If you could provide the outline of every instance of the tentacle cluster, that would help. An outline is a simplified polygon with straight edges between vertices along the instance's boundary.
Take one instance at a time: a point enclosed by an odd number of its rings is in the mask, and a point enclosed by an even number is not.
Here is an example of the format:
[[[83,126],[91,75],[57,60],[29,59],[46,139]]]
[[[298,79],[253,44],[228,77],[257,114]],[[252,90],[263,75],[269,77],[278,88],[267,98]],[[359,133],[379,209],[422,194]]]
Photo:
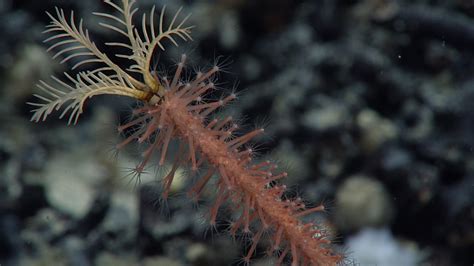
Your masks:
[[[213,101],[205,101],[206,96],[215,86],[212,81],[220,67],[215,66],[205,73],[198,72],[192,80],[187,82],[182,80],[186,59],[183,55],[171,80],[165,77],[157,80],[165,89],[164,95],[158,99],[151,100],[149,104],[135,110],[135,118],[130,122],[119,127],[120,131],[133,128],[138,128],[119,144],[119,148],[135,140],[141,143],[150,142],[143,154],[143,160],[137,167],[136,171],[143,171],[155,152],[161,152],[159,162],[160,166],[165,162],[171,140],[178,138],[180,147],[171,170],[163,179],[164,192],[163,196],[167,197],[177,168],[181,165],[189,165],[193,171],[205,165],[208,170],[199,177],[188,193],[192,197],[199,197],[213,175],[218,175],[216,186],[217,196],[210,212],[210,222],[215,225],[218,211],[226,201],[232,201],[232,208],[240,215],[230,226],[230,234],[235,235],[239,230],[252,235],[252,244],[243,260],[248,262],[255,252],[259,241],[265,234],[271,235],[271,246],[269,253],[277,253],[281,265],[287,255],[291,256],[293,265],[333,265],[341,260],[341,255],[335,253],[328,247],[330,241],[324,228],[314,223],[305,223],[300,220],[301,216],[325,210],[323,205],[309,209],[301,199],[283,199],[287,187],[278,181],[288,175],[284,172],[277,172],[277,165],[269,161],[256,163],[252,162],[253,151],[245,145],[255,137],[263,133],[264,129],[256,129],[244,135],[236,136],[235,131],[240,127],[229,117],[218,119],[209,119],[209,115],[237,97],[233,93],[219,100]]]

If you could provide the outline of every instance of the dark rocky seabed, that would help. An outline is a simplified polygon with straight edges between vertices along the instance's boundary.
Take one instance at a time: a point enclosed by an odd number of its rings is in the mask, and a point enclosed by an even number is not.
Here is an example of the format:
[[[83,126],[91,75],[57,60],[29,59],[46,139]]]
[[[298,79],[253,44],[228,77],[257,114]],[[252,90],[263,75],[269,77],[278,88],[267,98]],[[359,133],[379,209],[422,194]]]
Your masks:
[[[274,0],[252,1],[236,0],[190,1],[166,1],[169,16],[181,6],[192,16],[194,42],[160,54],[159,68],[172,71],[172,65],[183,51],[191,57],[194,66],[210,66],[218,56],[230,64],[220,78],[220,86],[229,92],[237,82],[241,98],[223,111],[241,118],[244,128],[265,124],[269,137],[259,139],[256,145],[261,158],[274,158],[290,175],[285,181],[293,190],[287,197],[302,196],[312,203],[325,203],[328,207],[327,216],[308,217],[326,223],[335,236],[334,244],[348,255],[347,263],[359,265],[474,265],[474,2],[470,0],[393,1],[387,0]],[[107,10],[102,1],[86,0],[25,1],[1,0],[0,8],[0,265],[236,265],[248,246],[248,236],[242,236],[235,241],[225,232],[232,213],[222,210],[217,228],[208,228],[206,214],[213,197],[211,188],[197,207],[184,196],[190,181],[184,168],[173,186],[174,196],[166,203],[159,200],[158,174],[151,169],[138,185],[126,177],[126,169],[137,163],[140,146],[131,147],[114,159],[109,152],[119,137],[113,127],[127,118],[135,103],[119,97],[97,97],[88,102],[78,125],[70,128],[54,114],[45,123],[29,123],[30,107],[24,103],[31,100],[37,81],[66,71],[71,65],[61,65],[47,53],[41,32],[49,21],[45,11],[54,11],[54,6],[75,10],[78,17],[83,17],[96,43],[110,55],[117,52],[101,44],[118,37],[98,25],[92,11]],[[265,256],[266,243],[262,240],[252,265],[272,265],[273,259]],[[148,10],[154,2],[160,9],[164,1],[139,0],[140,10]]]

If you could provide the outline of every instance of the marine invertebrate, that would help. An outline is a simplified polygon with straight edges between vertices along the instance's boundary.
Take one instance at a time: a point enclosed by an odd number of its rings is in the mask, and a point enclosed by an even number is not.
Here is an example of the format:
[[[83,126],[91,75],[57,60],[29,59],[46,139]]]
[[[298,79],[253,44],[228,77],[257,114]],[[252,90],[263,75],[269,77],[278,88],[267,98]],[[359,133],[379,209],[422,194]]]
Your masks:
[[[82,71],[75,77],[65,73],[68,83],[54,77],[57,86],[41,81],[38,87],[44,91],[44,95],[34,94],[40,101],[29,103],[34,106],[32,121],[44,120],[53,111],[65,106],[61,118],[69,114],[69,123],[76,123],[81,113],[86,100],[96,95],[111,94],[133,97],[144,104],[134,111],[132,121],[118,127],[119,132],[127,130],[131,132],[116,148],[121,148],[133,142],[146,144],[142,160],[134,170],[137,175],[141,174],[155,153],[160,153],[159,165],[165,164],[171,140],[179,140],[179,148],[171,170],[163,179],[163,197],[167,197],[178,166],[190,166],[191,170],[208,169],[197,180],[189,192],[190,196],[198,197],[213,176],[217,176],[216,188],[217,194],[214,204],[209,213],[211,224],[215,224],[218,211],[225,202],[229,202],[238,218],[231,225],[230,232],[233,236],[239,230],[252,235],[252,244],[243,261],[249,262],[254,253],[261,238],[268,234],[271,241],[270,253],[275,253],[279,257],[278,264],[282,263],[287,256],[291,256],[292,265],[334,265],[343,258],[329,247],[331,242],[325,229],[319,224],[302,222],[301,217],[311,213],[323,211],[324,206],[307,207],[301,198],[286,199],[283,195],[287,187],[279,181],[288,174],[276,171],[277,165],[269,161],[253,163],[253,149],[246,147],[249,141],[263,132],[261,127],[245,134],[236,134],[239,128],[230,116],[222,119],[212,118],[214,112],[238,96],[234,93],[217,100],[207,100],[206,95],[215,88],[215,75],[221,70],[219,65],[215,65],[205,72],[196,72],[193,78],[184,78],[186,55],[182,56],[172,77],[161,76],[151,70],[152,57],[157,49],[166,50],[163,43],[165,39],[178,46],[177,39],[191,40],[190,31],[193,26],[186,26],[187,17],[179,20],[179,10],[174,16],[168,26],[164,27],[164,9],[159,17],[158,30],[153,26],[155,21],[155,8],[150,11],[148,18],[144,13],[140,30],[133,25],[132,18],[138,9],[134,7],[135,1],[122,0],[121,7],[110,0],[104,1],[120,13],[121,17],[105,13],[94,13],[109,21],[100,24],[128,38],[129,43],[110,42],[105,44],[127,49],[130,53],[116,55],[133,61],[132,65],[125,70],[114,64],[108,56],[100,51],[91,39],[81,20],[77,26],[72,11],[68,22],[63,10],[56,8],[56,16],[49,14],[52,21],[45,32],[54,34],[46,42],[56,41],[48,50],[58,50],[54,57],[64,56],[63,63],[75,58],[80,59],[71,69],[90,63],[96,63],[104,65],[89,71]],[[140,79],[133,78],[131,72],[139,74]]]

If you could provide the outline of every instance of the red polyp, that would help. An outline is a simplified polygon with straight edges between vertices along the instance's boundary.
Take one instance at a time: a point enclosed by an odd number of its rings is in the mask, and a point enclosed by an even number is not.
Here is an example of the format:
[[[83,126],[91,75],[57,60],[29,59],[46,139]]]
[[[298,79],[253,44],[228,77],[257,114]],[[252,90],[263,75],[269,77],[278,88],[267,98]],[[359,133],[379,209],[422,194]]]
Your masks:
[[[171,184],[178,166],[189,165],[194,172],[205,165],[209,168],[196,182],[188,194],[197,200],[213,175],[217,173],[219,180],[215,182],[217,194],[214,204],[210,211],[210,224],[215,226],[219,208],[228,200],[234,204],[233,211],[238,212],[238,217],[229,230],[234,236],[238,228],[249,235],[253,233],[252,244],[244,260],[248,263],[256,250],[257,244],[265,233],[273,234],[271,241],[273,250],[279,250],[281,245],[285,247],[279,258],[280,265],[289,252],[292,258],[292,265],[335,265],[342,257],[332,253],[325,247],[328,242],[324,232],[311,223],[303,223],[299,218],[310,213],[322,211],[325,207],[306,208],[301,198],[281,200],[287,186],[279,184],[279,180],[287,176],[286,172],[276,173],[277,165],[267,160],[253,165],[252,160],[253,150],[245,146],[254,138],[262,134],[264,130],[260,128],[235,138],[233,133],[240,127],[232,121],[232,117],[211,120],[206,125],[206,118],[218,108],[237,98],[234,93],[221,100],[206,103],[196,102],[197,98],[202,98],[214,85],[208,81],[219,69],[215,67],[204,73],[198,73],[194,80],[185,84],[180,81],[186,57],[184,55],[170,84],[168,80],[162,79],[171,88],[165,91],[163,97],[164,101],[154,106],[143,108],[138,113],[146,112],[147,118],[140,117],[122,126],[122,130],[139,124],[143,126],[139,134],[139,141],[155,138],[152,149],[161,149],[159,164],[162,165],[166,159],[169,144],[172,139],[180,139],[180,150],[170,172],[164,179],[164,197],[168,196]],[[150,159],[151,150],[147,150],[147,155],[141,167]],[[137,132],[127,139],[125,144],[136,138]]]

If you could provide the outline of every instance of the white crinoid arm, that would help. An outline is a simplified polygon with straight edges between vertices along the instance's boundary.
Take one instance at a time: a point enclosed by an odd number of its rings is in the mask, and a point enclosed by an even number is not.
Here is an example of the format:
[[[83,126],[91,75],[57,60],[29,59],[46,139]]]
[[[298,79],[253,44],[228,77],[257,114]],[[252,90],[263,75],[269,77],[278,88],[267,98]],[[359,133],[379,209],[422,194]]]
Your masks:
[[[107,55],[99,50],[94,42],[90,38],[88,30],[83,27],[83,20],[79,19],[79,23],[77,26],[74,17],[74,12],[71,11],[69,22],[66,17],[63,9],[56,8],[56,17],[49,13],[47,13],[51,19],[51,23],[43,33],[55,33],[44,41],[46,42],[55,42],[49,47],[48,51],[57,50],[53,58],[65,55],[65,56],[61,63],[67,62],[74,58],[79,58],[78,62],[72,66],[72,71],[82,65],[94,63],[102,64],[103,66],[92,71],[92,73],[112,71],[116,75],[120,76],[137,87],[144,87],[143,83],[136,80],[117,65],[111,61]]]
[[[168,27],[164,29],[164,19],[165,7],[163,7],[160,15],[158,32],[156,32],[153,25],[154,15],[155,12],[153,7],[150,14],[150,26],[147,30],[146,23],[146,14],[143,15],[142,20],[142,34],[143,38],[139,36],[137,29],[136,34],[139,45],[143,49],[144,57],[142,57],[142,63],[138,65],[138,69],[143,72],[145,82],[150,86],[153,82],[153,77],[149,70],[154,52],[157,46],[163,51],[165,50],[162,42],[166,39],[170,40],[175,46],[179,46],[175,38],[177,37],[185,41],[192,40],[191,34],[191,29],[195,26],[184,26],[190,15],[190,14],[180,21],[177,21],[182,8],[179,9],[173,17]],[[153,92],[158,92],[158,88],[152,85],[151,87]]]
[[[132,22],[134,14],[138,11],[138,8],[134,8],[135,0],[122,0],[122,8],[111,0],[105,0],[105,3],[109,5],[121,14],[121,18],[107,13],[95,12],[95,15],[108,19],[110,22],[105,23],[101,21],[100,25],[112,30],[128,38],[131,44],[126,44],[119,42],[108,42],[107,45],[123,47],[129,50],[130,54],[117,54],[116,56],[135,61],[134,64],[130,66],[129,71],[136,72],[141,74],[147,86],[155,93],[159,90],[158,86],[150,72],[150,66],[155,48],[158,47],[164,51],[163,39],[169,39],[174,45],[178,46],[176,39],[177,37],[185,41],[192,40],[190,34],[193,26],[184,26],[190,15],[179,21],[178,17],[182,9],[180,8],[173,17],[168,27],[164,29],[164,19],[165,7],[163,7],[159,18],[158,29],[155,29],[155,6],[153,6],[147,19],[147,13],[142,14],[142,23],[140,30],[135,27]]]
[[[122,7],[109,0],[104,1],[122,14],[122,18],[106,13],[94,13],[99,16],[113,21],[121,25],[115,26],[109,23],[99,23],[103,26],[127,37],[130,44],[116,42],[105,44],[129,48],[131,55],[116,55],[135,61],[129,70],[134,72],[138,72],[143,76],[144,82],[137,80],[111,60],[106,54],[99,50],[95,43],[91,40],[88,30],[83,27],[83,22],[81,18],[77,24],[72,11],[68,20],[63,9],[56,8],[56,15],[48,14],[52,21],[44,32],[54,34],[44,41],[52,43],[47,51],[55,50],[54,58],[63,57],[61,63],[75,60],[72,70],[84,65],[98,64],[97,68],[86,71],[79,72],[76,76],[66,73],[66,83],[53,76],[54,86],[43,81],[37,86],[45,93],[34,95],[38,102],[28,102],[34,107],[32,121],[45,120],[52,112],[65,106],[60,118],[69,113],[69,124],[77,122],[78,118],[83,111],[84,102],[93,96],[104,94],[111,94],[127,96],[142,100],[147,100],[154,94],[158,93],[161,88],[158,81],[150,74],[150,64],[155,47],[159,47],[164,50],[162,42],[165,38],[178,45],[174,38],[178,37],[186,41],[191,40],[190,31],[193,26],[185,27],[184,25],[189,16],[180,21],[177,21],[181,9],[176,13],[167,29],[163,29],[164,12],[163,8],[160,18],[158,31],[155,31],[154,22],[155,11],[153,6],[148,21],[145,13],[143,14],[140,33],[133,25],[132,20],[138,9],[133,7],[135,0],[122,0]]]
[[[68,81],[65,82],[55,77],[51,77],[55,81],[53,86],[41,80],[38,86],[43,92],[43,94],[33,94],[37,98],[36,102],[27,103],[35,107],[31,120],[36,121],[45,120],[50,113],[55,110],[59,110],[62,106],[66,105],[60,117],[63,117],[70,112],[69,120],[69,124],[77,122],[78,118],[83,111],[83,106],[85,101],[93,96],[103,94],[109,94],[122,95],[142,99],[146,97],[146,92],[142,91],[147,85],[135,79],[111,61],[107,55],[99,50],[95,44],[90,38],[88,30],[83,27],[83,20],[81,19],[77,26],[74,17],[74,13],[71,12],[69,21],[67,20],[63,10],[56,7],[56,17],[48,13],[52,23],[46,27],[45,33],[52,33],[53,35],[45,40],[45,42],[55,42],[49,47],[48,51],[55,50],[56,52],[53,58],[63,56],[61,63],[67,62],[76,57],[77,61],[72,67],[72,71],[82,65],[91,64],[101,64],[102,66],[93,70],[80,72],[74,77],[67,73],[64,73]]]
[[[129,43],[117,42],[108,42],[104,44],[111,46],[116,46],[128,49],[131,54],[116,54],[117,57],[125,58],[130,60],[134,60],[136,64],[141,64],[142,61],[141,58],[144,57],[143,51],[140,46],[139,46],[135,36],[135,27],[133,24],[133,16],[139,10],[133,6],[137,2],[134,0],[122,0],[122,6],[117,5],[114,1],[110,0],[105,0],[104,2],[120,13],[120,17],[112,14],[100,12],[94,12],[93,14],[100,17],[104,18],[108,20],[107,22],[101,22],[98,24],[117,33],[129,39]]]
[[[33,94],[39,100],[36,102],[28,102],[28,104],[34,106],[33,112],[32,121],[44,121],[51,112],[56,111],[65,106],[63,111],[59,117],[62,118],[69,113],[69,117],[68,124],[76,124],[79,117],[82,114],[84,102],[88,99],[94,96],[104,94],[110,94],[127,96],[139,99],[145,97],[145,93],[132,87],[123,79],[116,79],[106,75],[101,72],[96,73],[88,72],[81,72],[74,78],[65,72],[67,83],[53,76],[51,77],[55,82],[54,86],[41,80],[37,86],[45,95]]]

